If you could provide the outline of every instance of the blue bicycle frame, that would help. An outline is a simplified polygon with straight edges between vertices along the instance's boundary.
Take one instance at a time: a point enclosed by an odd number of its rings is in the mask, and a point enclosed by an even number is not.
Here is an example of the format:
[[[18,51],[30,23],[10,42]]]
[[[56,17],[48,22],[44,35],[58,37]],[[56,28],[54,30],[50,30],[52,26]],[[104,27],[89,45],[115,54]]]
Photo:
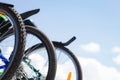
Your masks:
[[[6,64],[4,65],[0,65],[0,69],[4,69],[8,66],[9,62],[9,60],[2,55],[1,50],[0,51],[0,59]]]

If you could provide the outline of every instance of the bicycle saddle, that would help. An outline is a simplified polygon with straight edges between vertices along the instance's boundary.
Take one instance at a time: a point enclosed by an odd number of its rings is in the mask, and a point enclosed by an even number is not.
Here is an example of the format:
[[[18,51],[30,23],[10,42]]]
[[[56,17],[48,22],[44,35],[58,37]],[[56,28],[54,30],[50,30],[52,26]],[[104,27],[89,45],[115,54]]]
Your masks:
[[[0,5],[5,5],[10,7],[14,7],[14,5],[5,3],[0,2]]]
[[[32,10],[25,12],[21,14],[20,14],[23,20],[33,15],[38,13],[40,10],[41,9],[36,9]]]

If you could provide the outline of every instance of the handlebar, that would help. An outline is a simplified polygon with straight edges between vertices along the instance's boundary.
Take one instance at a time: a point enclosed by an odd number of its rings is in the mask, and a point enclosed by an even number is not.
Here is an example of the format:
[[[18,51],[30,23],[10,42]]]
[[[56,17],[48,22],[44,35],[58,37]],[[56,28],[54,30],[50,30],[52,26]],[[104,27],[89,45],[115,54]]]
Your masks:
[[[65,46],[67,46],[75,40],[76,38],[74,35],[71,39],[64,43],[61,43]]]

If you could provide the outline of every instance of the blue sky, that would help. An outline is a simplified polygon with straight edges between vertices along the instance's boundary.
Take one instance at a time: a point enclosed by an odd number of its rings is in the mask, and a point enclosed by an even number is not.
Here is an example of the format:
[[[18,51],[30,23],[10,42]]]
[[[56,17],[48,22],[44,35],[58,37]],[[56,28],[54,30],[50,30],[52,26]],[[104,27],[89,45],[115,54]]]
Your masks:
[[[14,4],[17,11],[21,13],[22,12],[33,9],[39,8],[42,10],[38,14],[31,17],[30,17],[41,30],[46,33],[48,37],[52,40],[62,41],[66,41],[67,40],[73,36],[77,36],[77,40],[69,46],[69,50],[70,49],[74,52],[75,52],[78,57],[88,59],[94,59],[103,65],[109,68],[114,68],[120,75],[120,35],[119,37],[120,31],[120,4],[119,6],[120,1],[118,0],[42,0],[44,1],[38,0],[21,0],[17,1],[13,0],[1,0],[1,2],[5,2]]]

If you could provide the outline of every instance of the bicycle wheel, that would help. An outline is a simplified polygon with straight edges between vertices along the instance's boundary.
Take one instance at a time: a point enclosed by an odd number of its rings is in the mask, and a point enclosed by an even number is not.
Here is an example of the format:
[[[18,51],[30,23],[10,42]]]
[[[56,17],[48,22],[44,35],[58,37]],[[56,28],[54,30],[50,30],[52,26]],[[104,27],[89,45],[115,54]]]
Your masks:
[[[21,80],[40,80],[40,78],[44,78],[46,80],[54,80],[56,72],[56,58],[54,48],[51,42],[46,36],[46,35],[39,30],[38,30],[35,28],[31,26],[26,25],[26,30],[27,34],[26,39],[26,45],[27,53],[26,51],[25,57],[23,57],[23,60],[26,60],[21,64],[23,67],[21,71],[20,69],[22,68],[18,68],[18,71],[15,73],[18,74],[17,79],[17,80],[21,79],[19,80],[23,79]],[[33,65],[37,64],[35,63],[37,62],[30,61],[29,62],[30,58],[34,58],[35,61],[36,59],[38,64],[39,63],[38,61],[40,61],[41,64],[39,65],[38,66],[40,66],[36,68],[39,68],[40,70],[39,78],[36,78],[36,76],[32,75],[29,75],[35,72],[32,72],[26,64],[30,64],[28,63],[33,62]],[[26,55],[26,54],[30,52],[29,51],[28,49],[34,45],[39,43],[43,44],[44,48],[45,46],[44,52],[43,52],[39,50],[38,49],[39,54],[38,55],[34,55],[35,53],[34,51],[34,53],[29,59],[29,61],[27,57],[29,57],[29,55]],[[46,61],[48,61],[48,65],[45,67],[42,66],[42,62],[43,64]],[[33,69],[33,67],[31,66],[29,67]],[[36,69],[36,73],[38,72]],[[15,78],[12,80],[15,80],[16,76]],[[28,76],[25,75],[27,74]],[[33,66],[35,67],[36,67],[36,66]],[[34,78],[32,77],[34,76]],[[43,59],[44,57],[44,60]],[[27,79],[24,79],[25,78]]]
[[[68,49],[62,45],[60,44],[62,43],[57,42],[53,42],[54,46],[55,46],[55,50],[57,55],[57,67],[58,65],[57,70],[55,80],[82,80],[82,73],[81,68],[79,62],[74,54]],[[38,51],[42,51],[43,50],[44,52],[44,47],[43,45],[39,43],[40,44],[37,44],[33,46],[26,51],[26,55],[25,56],[31,55],[31,57],[33,52],[33,54],[36,53],[37,55]],[[34,65],[32,66],[36,66],[38,65]],[[33,60],[31,59],[30,59],[31,61]],[[35,69],[38,70],[38,69],[39,68]],[[29,59],[28,56],[27,58]],[[40,64],[39,62],[38,64]]]
[[[57,57],[58,67],[61,68],[61,71],[60,70],[57,70],[57,74],[56,79],[57,80],[58,77],[58,79],[61,78],[62,80],[62,78],[61,76],[58,75],[61,73],[62,70],[64,74],[65,73],[69,73],[64,75],[63,76],[67,75],[66,76],[65,78],[64,77],[63,80],[64,79],[66,79],[67,76],[67,79],[68,80],[82,80],[82,72],[81,67],[77,58],[72,51],[67,48],[63,46],[60,46],[62,45],[58,42],[53,42],[53,43],[56,48]],[[71,72],[71,76],[69,76],[70,74]],[[64,68],[65,65],[66,68]]]
[[[25,43],[25,28],[21,18],[19,14],[11,7],[6,6],[2,4],[0,4],[0,68],[1,66],[0,71],[0,80],[10,80],[13,75],[14,75],[14,73],[17,69],[22,59],[23,53],[24,53]],[[7,37],[3,39],[3,36],[8,32],[10,31],[8,30],[12,30],[13,32],[13,36]]]

